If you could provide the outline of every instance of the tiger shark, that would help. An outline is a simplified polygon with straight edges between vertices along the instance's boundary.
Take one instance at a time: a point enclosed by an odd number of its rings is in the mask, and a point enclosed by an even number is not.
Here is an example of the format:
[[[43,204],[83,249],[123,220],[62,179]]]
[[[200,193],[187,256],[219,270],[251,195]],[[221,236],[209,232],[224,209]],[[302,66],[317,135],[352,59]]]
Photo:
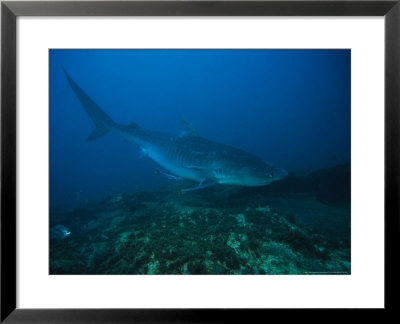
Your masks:
[[[95,127],[87,139],[94,140],[99,138],[111,131],[116,131],[122,134],[124,138],[139,145],[143,153],[152,159],[163,168],[172,174],[171,177],[177,177],[196,182],[196,186],[182,190],[187,191],[196,190],[218,184],[236,185],[249,187],[264,186],[281,179],[287,175],[286,171],[268,164],[258,157],[239,149],[233,147],[208,140],[199,135],[189,122],[185,122],[183,132],[178,135],[147,130],[132,122],[127,125],[122,125],[115,122],[89,97],[64,69],[65,74],[69,84],[84,109],[93,122]]]

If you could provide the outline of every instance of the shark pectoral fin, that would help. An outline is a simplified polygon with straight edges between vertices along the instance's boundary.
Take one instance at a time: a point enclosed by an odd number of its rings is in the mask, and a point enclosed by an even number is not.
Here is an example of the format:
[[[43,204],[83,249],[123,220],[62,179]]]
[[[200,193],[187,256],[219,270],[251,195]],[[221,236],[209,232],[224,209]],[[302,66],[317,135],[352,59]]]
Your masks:
[[[94,140],[101,137],[106,134],[110,131],[107,127],[101,124],[100,124],[96,126],[96,127],[89,136],[88,139],[89,140]]]
[[[205,188],[212,186],[218,183],[219,182],[215,179],[211,178],[210,179],[206,179],[201,182],[200,182],[198,186],[186,189],[183,189],[182,192],[184,192],[193,191]]]

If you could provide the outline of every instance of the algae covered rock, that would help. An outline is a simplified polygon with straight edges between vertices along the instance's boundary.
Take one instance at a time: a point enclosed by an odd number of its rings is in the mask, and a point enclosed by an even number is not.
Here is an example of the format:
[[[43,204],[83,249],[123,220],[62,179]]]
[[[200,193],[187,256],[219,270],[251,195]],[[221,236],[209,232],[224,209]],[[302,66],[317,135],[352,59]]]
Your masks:
[[[317,229],[302,222],[302,216],[299,211],[294,217],[286,207],[311,204],[313,198],[308,196],[278,198],[259,195],[247,205],[242,201],[238,204],[224,204],[230,199],[225,190],[225,200],[215,205],[212,196],[217,189],[211,189],[205,192],[181,195],[167,191],[154,193],[140,192],[130,195],[115,195],[68,212],[64,215],[57,209],[57,220],[70,220],[64,225],[75,230],[68,240],[50,241],[50,273],[123,274],[145,274],[149,275],[174,274],[200,275],[205,274],[306,274],[330,272],[350,273],[350,259],[349,246],[344,239],[336,241]],[[331,211],[322,206],[314,204],[322,213]],[[238,195],[241,191],[235,190],[232,195]]]

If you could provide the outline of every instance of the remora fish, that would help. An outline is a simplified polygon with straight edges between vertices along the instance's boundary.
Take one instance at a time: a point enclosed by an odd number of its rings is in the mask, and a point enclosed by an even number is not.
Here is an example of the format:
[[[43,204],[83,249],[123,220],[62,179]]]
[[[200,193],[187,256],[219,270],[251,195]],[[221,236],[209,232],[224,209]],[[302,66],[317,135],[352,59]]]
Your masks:
[[[143,152],[161,166],[176,176],[197,182],[197,186],[183,190],[188,191],[203,188],[217,184],[227,184],[253,187],[267,185],[286,176],[287,172],[269,165],[259,158],[242,150],[208,140],[200,136],[187,122],[181,135],[176,136],[171,134],[147,130],[142,128],[133,122],[126,126],[115,122],[81,89],[65,70],[63,70],[71,87],[96,127],[89,136],[90,141],[101,137],[110,131],[118,131],[127,139],[138,144]]]

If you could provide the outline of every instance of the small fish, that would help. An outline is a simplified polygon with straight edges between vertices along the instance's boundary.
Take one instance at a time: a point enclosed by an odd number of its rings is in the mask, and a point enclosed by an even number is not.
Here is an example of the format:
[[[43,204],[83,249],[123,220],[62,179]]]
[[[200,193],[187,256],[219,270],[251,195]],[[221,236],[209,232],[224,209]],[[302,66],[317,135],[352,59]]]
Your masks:
[[[71,234],[71,230],[70,232],[69,229],[63,225],[56,225],[50,229],[50,239],[57,240],[63,240]]]

